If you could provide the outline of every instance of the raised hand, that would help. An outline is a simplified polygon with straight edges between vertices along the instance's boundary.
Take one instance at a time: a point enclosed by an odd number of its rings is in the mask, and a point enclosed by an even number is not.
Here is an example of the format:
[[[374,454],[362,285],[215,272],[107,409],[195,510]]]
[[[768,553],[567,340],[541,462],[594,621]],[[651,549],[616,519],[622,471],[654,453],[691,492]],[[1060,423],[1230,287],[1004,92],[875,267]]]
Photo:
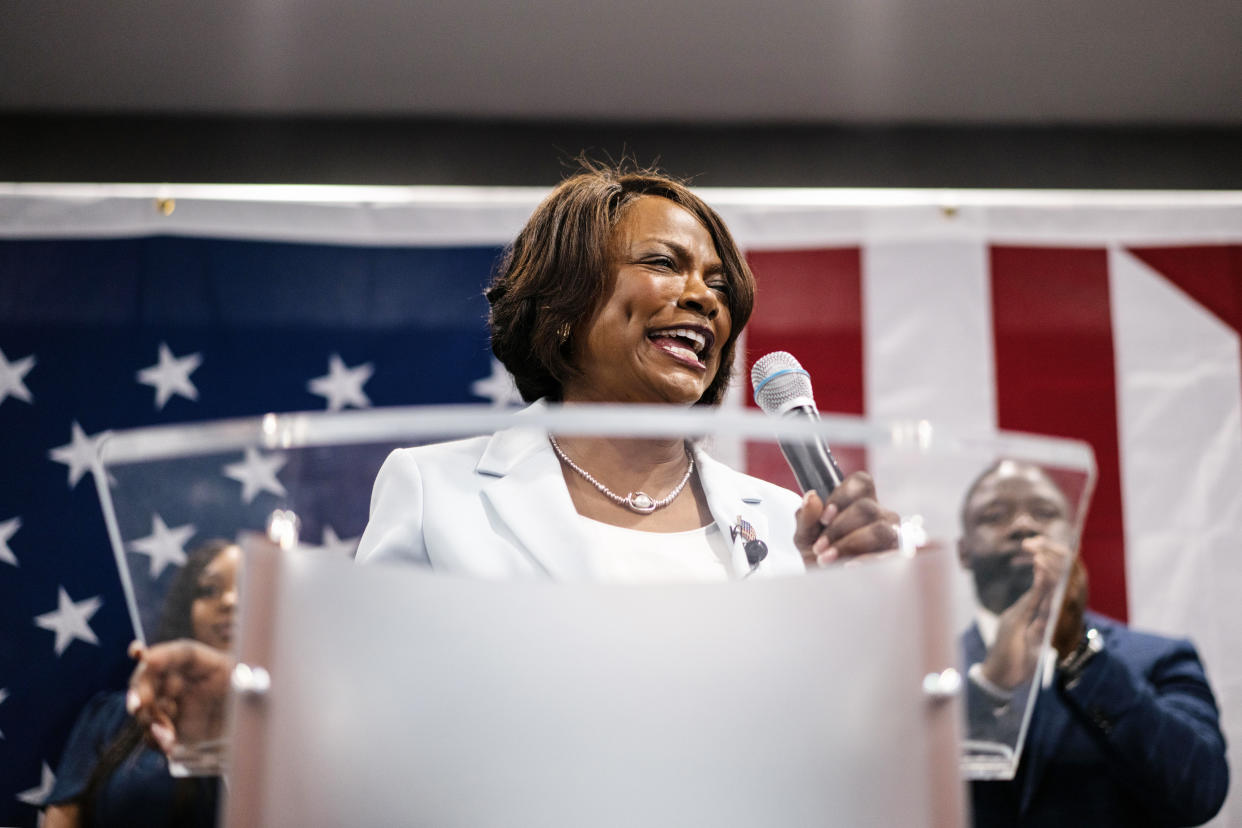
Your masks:
[[[228,686],[233,665],[231,658],[223,652],[189,638],[144,647],[135,641],[130,648],[130,656],[139,662],[131,678],[126,700],[128,710],[145,732],[149,741],[165,753],[170,753],[177,744],[191,744],[219,739],[223,735]]]
[[[1000,614],[996,639],[982,665],[983,676],[996,687],[1011,689],[1029,681],[1035,673],[1051,614],[1052,599],[1058,584],[1073,560],[1073,553],[1069,548],[1038,534],[1022,541],[1023,553],[1031,556],[1034,568],[1032,585],[1021,597]]]
[[[824,502],[814,490],[807,492],[796,514],[796,527],[794,541],[808,567],[896,549],[899,545],[899,515],[877,503],[873,479],[866,472],[858,471],[847,476]]]

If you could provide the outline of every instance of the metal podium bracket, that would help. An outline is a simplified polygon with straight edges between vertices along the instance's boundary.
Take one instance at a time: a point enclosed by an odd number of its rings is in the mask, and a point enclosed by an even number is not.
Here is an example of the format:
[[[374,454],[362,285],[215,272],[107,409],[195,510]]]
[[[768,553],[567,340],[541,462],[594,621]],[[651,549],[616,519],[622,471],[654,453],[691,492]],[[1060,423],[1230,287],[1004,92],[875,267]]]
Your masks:
[[[269,692],[271,685],[270,675],[266,669],[260,666],[254,666],[244,663],[238,663],[234,668],[231,678],[232,689],[240,695],[259,698],[263,697]]]
[[[930,700],[940,702],[951,699],[956,698],[960,692],[962,684],[961,674],[955,668],[948,668],[938,673],[934,672],[928,674],[924,677],[922,685],[924,693]]]

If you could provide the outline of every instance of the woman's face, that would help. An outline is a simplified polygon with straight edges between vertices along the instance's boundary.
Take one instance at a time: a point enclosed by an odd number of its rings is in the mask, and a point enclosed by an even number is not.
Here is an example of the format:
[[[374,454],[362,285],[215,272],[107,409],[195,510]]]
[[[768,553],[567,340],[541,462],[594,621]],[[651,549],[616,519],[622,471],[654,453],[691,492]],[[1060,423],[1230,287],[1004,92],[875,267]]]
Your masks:
[[[227,650],[232,640],[234,624],[234,614],[237,598],[237,575],[240,558],[240,549],[236,546],[228,546],[219,553],[200,574],[191,608],[191,620],[194,638],[219,650]]]
[[[665,403],[693,404],[706,392],[720,367],[720,352],[732,331],[727,299],[728,283],[709,232],[691,212],[660,196],[641,196],[626,208],[613,234],[610,255],[615,277],[612,292],[585,332],[575,331],[573,360],[582,375],[564,384],[565,401]]]

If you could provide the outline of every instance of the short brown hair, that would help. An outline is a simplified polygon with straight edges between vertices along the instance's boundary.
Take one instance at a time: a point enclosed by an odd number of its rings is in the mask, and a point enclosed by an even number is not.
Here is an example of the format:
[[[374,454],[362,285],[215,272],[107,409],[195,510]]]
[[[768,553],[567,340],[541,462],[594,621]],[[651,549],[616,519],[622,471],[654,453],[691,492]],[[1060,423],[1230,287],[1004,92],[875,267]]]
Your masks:
[[[586,162],[583,171],[565,180],[539,205],[503,257],[486,293],[490,309],[492,351],[514,377],[519,391],[527,402],[543,397],[560,402],[565,381],[577,373],[563,331],[578,331],[591,321],[612,292],[614,275],[611,263],[611,236],[626,207],[642,195],[665,197],[697,217],[711,236],[728,284],[727,301],[732,331],[722,347],[718,372],[697,404],[719,404],[729,384],[736,341],[752,311],[756,280],[721,217],[683,184],[653,170],[628,170]]]

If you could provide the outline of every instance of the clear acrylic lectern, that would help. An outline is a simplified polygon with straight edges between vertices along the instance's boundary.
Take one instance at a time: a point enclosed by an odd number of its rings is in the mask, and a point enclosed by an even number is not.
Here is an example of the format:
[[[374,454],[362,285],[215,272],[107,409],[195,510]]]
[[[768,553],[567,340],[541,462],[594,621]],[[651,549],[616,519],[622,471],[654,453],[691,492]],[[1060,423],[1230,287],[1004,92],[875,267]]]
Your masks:
[[[944,434],[926,423],[877,424],[844,417],[801,424],[742,411],[664,411],[653,407],[550,407],[513,414],[480,408],[417,408],[286,415],[115,433],[102,444],[95,477],[137,634],[152,641],[169,590],[191,549],[211,537],[237,540],[245,552],[228,727],[177,748],[176,773],[226,773],[229,825],[953,825],[963,820],[963,779],[1012,777],[1035,701],[1052,665],[1048,645],[1065,578],[1025,628],[1035,653],[1030,674],[999,699],[972,686],[971,667],[989,656],[978,635],[980,577],[958,556],[963,498],[979,474],[1005,460],[1037,465],[1063,490],[1077,538],[1095,474],[1090,450],[1078,443],[1015,434]],[[493,434],[517,424],[534,431],[641,439],[677,435],[733,468],[792,488],[777,441],[824,439],[846,470],[868,469],[882,503],[902,516],[900,549],[795,575],[724,558],[720,583],[618,584],[584,578],[486,578],[416,566],[360,566],[350,559],[367,523],[372,480],[392,449]],[[731,516],[713,515],[735,533],[742,528]],[[790,545],[792,538],[764,537],[769,546]]]

